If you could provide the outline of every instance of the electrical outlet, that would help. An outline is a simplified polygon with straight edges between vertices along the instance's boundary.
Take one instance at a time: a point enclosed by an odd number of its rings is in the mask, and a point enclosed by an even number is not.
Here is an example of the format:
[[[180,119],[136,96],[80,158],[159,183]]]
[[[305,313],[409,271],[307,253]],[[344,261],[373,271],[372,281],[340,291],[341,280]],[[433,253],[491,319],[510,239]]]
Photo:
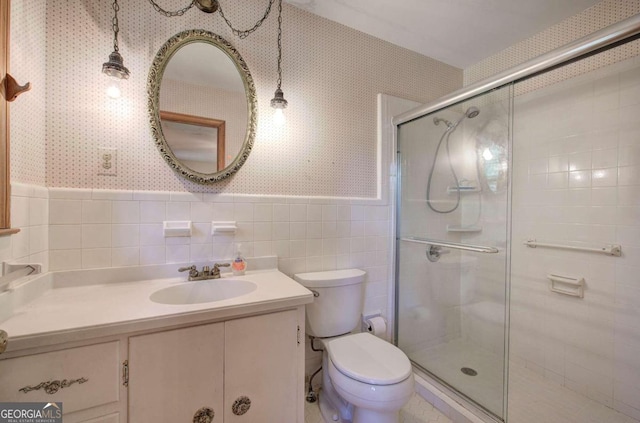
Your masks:
[[[100,147],[98,149],[98,175],[117,176],[117,149]]]

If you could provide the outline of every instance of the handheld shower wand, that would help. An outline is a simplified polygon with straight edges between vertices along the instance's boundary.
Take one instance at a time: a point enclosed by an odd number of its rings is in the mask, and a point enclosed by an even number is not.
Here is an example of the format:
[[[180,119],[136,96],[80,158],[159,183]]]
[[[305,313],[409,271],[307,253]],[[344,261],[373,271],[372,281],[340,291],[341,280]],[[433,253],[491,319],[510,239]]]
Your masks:
[[[449,140],[450,136],[456,129],[461,122],[466,118],[472,119],[478,116],[480,111],[477,107],[473,106],[467,109],[463,115],[454,123],[442,118],[436,117],[433,120],[435,125],[437,125],[441,122],[445,123],[447,126],[437,146],[428,179],[426,198],[427,206],[436,213],[446,214],[454,211],[459,207],[460,201],[460,183],[451,161],[449,145]],[[449,168],[456,184],[456,189],[457,199],[454,207],[446,210],[438,210],[433,206],[430,194],[433,176],[440,148],[446,138],[446,151]]]

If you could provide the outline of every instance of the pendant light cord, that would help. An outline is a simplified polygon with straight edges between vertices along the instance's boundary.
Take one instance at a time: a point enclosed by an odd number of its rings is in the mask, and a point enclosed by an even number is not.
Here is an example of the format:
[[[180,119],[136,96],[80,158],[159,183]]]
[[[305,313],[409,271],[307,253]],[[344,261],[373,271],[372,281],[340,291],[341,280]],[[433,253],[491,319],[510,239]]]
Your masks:
[[[119,7],[117,0],[114,0],[112,7],[114,12],[114,15],[112,19],[112,27],[114,34],[114,40],[113,47],[115,52],[119,52],[118,37],[119,31],[118,12],[120,8]]]
[[[273,4],[275,0],[269,0],[267,7],[263,16],[256,22],[252,28],[245,30],[241,30],[234,28],[231,22],[227,18],[224,14],[223,10],[220,4],[218,10],[221,16],[233,33],[241,39],[248,37],[248,36],[259,28],[267,18],[270,13]],[[280,8],[281,10],[281,3]]]
[[[282,40],[281,42],[282,34],[282,0],[277,0],[279,1],[278,28],[278,35],[277,42],[278,50],[277,71],[278,75],[277,84],[277,89],[281,89],[282,77],[282,65],[281,67],[282,59]]]
[[[176,11],[168,11],[164,9],[160,6],[153,0],[149,0],[150,3],[157,12],[167,17],[174,17],[181,16],[185,13],[195,5],[197,0],[193,0],[190,4],[183,8]]]

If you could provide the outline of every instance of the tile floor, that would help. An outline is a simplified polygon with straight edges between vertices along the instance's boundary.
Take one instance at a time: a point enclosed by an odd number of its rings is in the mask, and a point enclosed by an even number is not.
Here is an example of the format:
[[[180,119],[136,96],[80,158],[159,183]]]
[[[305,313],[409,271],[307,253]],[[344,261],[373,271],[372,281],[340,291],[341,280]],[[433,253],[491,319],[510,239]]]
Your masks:
[[[410,401],[400,410],[400,423],[452,423],[452,421],[417,394],[414,394]],[[314,403],[309,403],[305,402],[305,423],[324,423],[318,406],[318,402]]]

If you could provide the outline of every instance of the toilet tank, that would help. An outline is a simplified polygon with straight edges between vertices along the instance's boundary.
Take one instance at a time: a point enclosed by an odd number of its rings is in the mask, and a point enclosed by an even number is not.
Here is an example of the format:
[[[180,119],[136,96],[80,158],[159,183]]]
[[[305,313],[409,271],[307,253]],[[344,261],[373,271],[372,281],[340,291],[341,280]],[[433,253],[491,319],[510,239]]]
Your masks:
[[[363,283],[366,272],[359,269],[347,269],[343,270],[303,273],[294,275],[295,280],[310,290],[314,291],[314,301],[306,306],[306,330],[308,334],[317,337],[330,337],[347,333],[356,328],[359,323],[363,304]]]

